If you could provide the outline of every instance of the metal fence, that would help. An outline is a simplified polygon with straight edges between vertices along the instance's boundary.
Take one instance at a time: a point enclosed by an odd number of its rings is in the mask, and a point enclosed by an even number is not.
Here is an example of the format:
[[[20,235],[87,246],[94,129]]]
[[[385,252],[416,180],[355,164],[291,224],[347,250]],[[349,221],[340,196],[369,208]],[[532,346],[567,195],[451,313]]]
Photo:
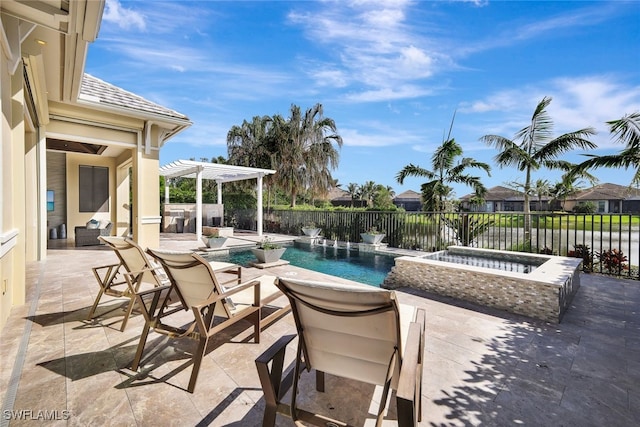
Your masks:
[[[311,211],[275,210],[264,213],[264,231],[292,235],[302,235],[302,226],[313,225],[322,229],[322,236],[327,239],[348,242],[362,242],[360,234],[374,227],[385,234],[383,242],[392,247],[426,251],[431,252],[444,249],[451,245],[459,245],[511,251],[542,253],[584,258],[584,270],[611,274],[638,279],[640,262],[640,216],[628,214],[585,214],[533,213],[526,216],[522,213],[447,213],[425,212],[343,211]],[[240,228],[255,230],[255,212],[235,212],[229,221]]]

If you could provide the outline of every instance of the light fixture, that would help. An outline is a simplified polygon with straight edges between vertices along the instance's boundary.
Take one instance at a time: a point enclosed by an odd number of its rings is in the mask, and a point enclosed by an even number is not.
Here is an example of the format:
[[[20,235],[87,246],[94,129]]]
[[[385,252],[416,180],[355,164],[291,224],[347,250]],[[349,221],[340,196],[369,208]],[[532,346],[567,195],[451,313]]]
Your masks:
[[[45,41],[38,39],[36,39],[36,41],[38,44],[43,46],[47,44]]]

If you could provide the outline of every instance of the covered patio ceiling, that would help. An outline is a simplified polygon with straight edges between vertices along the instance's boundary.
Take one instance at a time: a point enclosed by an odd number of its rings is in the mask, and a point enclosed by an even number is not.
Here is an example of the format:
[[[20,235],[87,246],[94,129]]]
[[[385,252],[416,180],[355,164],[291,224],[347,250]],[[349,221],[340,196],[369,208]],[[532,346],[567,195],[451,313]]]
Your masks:
[[[178,160],[160,167],[159,171],[160,175],[166,178],[176,178],[180,177],[196,179],[196,239],[200,240],[202,233],[202,179],[214,180],[217,184],[217,196],[219,204],[222,204],[222,194],[221,183],[253,179],[257,179],[257,229],[258,235],[263,235],[262,186],[262,178],[267,175],[276,174],[275,170],[246,167],[214,163],[192,161],[190,160]],[[169,202],[169,187],[165,182],[165,200]]]

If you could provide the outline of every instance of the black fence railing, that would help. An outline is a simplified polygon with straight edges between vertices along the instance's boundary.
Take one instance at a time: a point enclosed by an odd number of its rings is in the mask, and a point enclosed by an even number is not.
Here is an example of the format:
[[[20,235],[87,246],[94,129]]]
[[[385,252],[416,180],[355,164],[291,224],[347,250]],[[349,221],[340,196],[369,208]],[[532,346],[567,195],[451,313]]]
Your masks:
[[[264,213],[264,231],[292,235],[301,235],[303,226],[313,224],[322,229],[322,236],[328,239],[349,242],[362,242],[360,235],[373,227],[385,234],[383,242],[392,247],[419,250],[431,252],[444,249],[451,244],[501,250],[551,254],[583,258],[583,268],[587,271],[598,272],[639,279],[640,253],[640,216],[628,214],[579,214],[533,213],[526,216],[522,213],[451,213],[417,212],[351,211],[303,211],[275,210]],[[230,225],[245,229],[256,230],[255,211],[236,211],[226,220]]]

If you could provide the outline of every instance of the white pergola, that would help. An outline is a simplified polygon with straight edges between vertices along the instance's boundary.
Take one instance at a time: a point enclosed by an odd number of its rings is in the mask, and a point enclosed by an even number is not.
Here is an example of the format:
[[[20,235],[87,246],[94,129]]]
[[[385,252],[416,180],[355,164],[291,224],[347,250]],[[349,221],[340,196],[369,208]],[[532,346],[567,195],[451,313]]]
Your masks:
[[[222,205],[222,183],[229,182],[252,179],[257,179],[257,232],[260,237],[263,233],[263,208],[262,187],[263,177],[267,175],[274,174],[275,170],[245,167],[222,164],[201,162],[185,160],[179,160],[160,167],[159,173],[166,178],[172,178],[183,177],[196,179],[196,235],[198,242],[201,238],[202,234],[202,179],[215,180],[217,184],[217,203]],[[165,182],[165,201],[169,204],[169,192],[168,179]]]

